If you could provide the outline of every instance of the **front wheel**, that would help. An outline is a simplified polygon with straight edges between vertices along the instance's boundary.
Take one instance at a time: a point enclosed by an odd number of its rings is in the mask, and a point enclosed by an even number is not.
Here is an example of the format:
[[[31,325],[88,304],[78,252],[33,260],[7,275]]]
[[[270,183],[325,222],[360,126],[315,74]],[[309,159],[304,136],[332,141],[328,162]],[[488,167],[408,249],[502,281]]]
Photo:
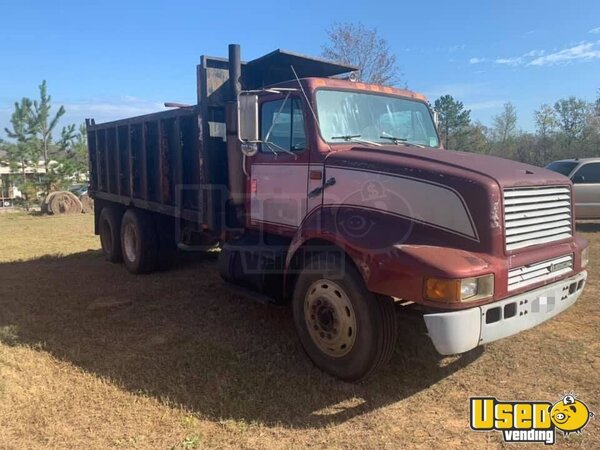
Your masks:
[[[301,272],[297,281],[293,299],[294,322],[303,347],[310,358],[319,368],[338,378],[349,381],[355,381],[366,378],[389,360],[395,348],[398,332],[394,305],[391,299],[373,294],[367,290],[361,276],[351,263],[342,264],[340,260],[330,261],[322,255],[311,259]]]

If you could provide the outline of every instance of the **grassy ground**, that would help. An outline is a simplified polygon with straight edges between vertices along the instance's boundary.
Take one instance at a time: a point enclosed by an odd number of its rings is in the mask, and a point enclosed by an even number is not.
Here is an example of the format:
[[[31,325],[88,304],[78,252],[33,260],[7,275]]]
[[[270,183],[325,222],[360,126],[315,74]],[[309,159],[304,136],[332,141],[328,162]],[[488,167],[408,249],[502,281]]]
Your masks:
[[[583,235],[592,242],[591,280],[578,304],[557,318],[530,331],[458,357],[444,358],[437,356],[415,318],[402,318],[402,339],[389,367],[362,384],[343,384],[320,373],[305,357],[294,334],[289,309],[268,307],[250,302],[224,288],[216,274],[214,258],[190,260],[171,271],[138,277],[127,274],[123,267],[105,262],[98,250],[98,239],[93,236],[91,216],[37,217],[0,214],[0,448],[194,448],[217,447],[274,448],[401,448],[503,447],[498,433],[478,433],[468,430],[468,396],[495,396],[504,400],[531,399],[554,401],[571,390],[600,414],[599,278],[593,271],[600,266],[600,225],[583,224]],[[580,448],[600,448],[600,420],[592,420],[581,436],[557,437],[559,445]]]

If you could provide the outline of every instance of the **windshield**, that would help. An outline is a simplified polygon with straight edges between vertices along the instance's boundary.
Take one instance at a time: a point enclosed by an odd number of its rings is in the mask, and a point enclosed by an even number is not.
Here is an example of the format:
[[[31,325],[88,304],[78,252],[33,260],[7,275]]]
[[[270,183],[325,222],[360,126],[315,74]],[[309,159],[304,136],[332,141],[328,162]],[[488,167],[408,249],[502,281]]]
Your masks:
[[[546,168],[555,172],[559,173],[563,175],[568,176],[578,163],[579,162],[573,162],[559,161],[557,162],[553,162],[549,164]]]
[[[316,92],[317,108],[320,128],[324,139],[331,143],[354,140],[358,141],[362,140],[380,143],[393,143],[398,144],[405,143],[414,144],[430,147],[439,147],[439,140],[429,110],[424,103],[401,98],[362,92],[326,90],[322,89]]]

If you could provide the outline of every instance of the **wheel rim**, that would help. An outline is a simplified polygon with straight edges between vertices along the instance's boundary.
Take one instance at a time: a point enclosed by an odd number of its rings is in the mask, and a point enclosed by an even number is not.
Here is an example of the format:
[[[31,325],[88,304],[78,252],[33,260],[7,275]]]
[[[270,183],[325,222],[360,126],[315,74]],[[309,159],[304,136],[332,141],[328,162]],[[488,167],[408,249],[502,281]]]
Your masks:
[[[341,357],[350,352],[355,342],[357,331],[356,317],[350,299],[342,287],[336,283],[329,280],[322,279],[311,284],[305,297],[304,310],[306,324],[310,335],[313,341],[322,352],[333,357]]]
[[[109,221],[104,221],[102,227],[101,236],[101,241],[102,247],[106,253],[112,252],[112,246],[113,248],[112,239],[112,231],[108,222]]]
[[[136,258],[137,238],[135,227],[132,223],[125,224],[123,239],[123,246],[125,255],[128,261],[135,262]]]

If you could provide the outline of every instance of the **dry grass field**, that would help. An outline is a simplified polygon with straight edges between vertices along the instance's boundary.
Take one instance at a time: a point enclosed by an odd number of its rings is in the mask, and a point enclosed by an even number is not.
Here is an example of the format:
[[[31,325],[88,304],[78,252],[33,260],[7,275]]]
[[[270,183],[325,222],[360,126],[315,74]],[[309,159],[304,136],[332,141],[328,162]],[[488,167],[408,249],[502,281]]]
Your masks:
[[[289,309],[269,307],[251,302],[224,288],[216,272],[214,256],[189,258],[170,271],[144,276],[129,275],[122,266],[104,262],[92,229],[92,216],[52,217],[0,214],[0,449],[70,448],[279,448],[481,448],[504,447],[498,433],[479,433],[468,430],[469,396],[494,396],[506,400],[558,400],[562,393],[572,391],[600,414],[600,275],[600,224],[582,224],[579,231],[592,242],[591,278],[583,296],[574,307],[557,318],[527,332],[458,357],[437,356],[415,317],[402,317],[401,341],[390,365],[371,379],[358,385],[339,382],[321,373],[307,360],[295,336]],[[600,449],[600,419],[594,419],[579,436],[557,437],[558,447]]]

